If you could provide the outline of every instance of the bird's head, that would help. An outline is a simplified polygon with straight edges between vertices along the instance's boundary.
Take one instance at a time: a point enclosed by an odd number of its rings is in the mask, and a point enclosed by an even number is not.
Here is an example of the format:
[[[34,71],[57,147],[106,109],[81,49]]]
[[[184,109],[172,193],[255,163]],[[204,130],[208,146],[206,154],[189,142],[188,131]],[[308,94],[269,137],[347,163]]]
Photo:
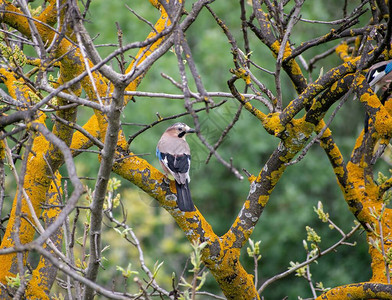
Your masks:
[[[169,127],[166,131],[169,135],[178,137],[179,138],[185,139],[185,136],[190,133],[194,133],[195,131],[195,130],[184,123],[178,122]]]

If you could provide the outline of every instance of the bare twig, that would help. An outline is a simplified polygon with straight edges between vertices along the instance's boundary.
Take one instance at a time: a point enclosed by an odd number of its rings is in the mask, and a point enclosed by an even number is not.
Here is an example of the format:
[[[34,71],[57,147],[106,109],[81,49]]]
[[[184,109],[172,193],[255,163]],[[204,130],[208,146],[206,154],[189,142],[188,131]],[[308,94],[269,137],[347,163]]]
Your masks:
[[[303,267],[308,265],[318,259],[318,258],[327,254],[335,249],[352,236],[361,226],[361,224],[357,224],[351,231],[343,236],[340,240],[330,247],[323,251],[319,251],[316,255],[309,259],[305,261],[286,271],[274,276],[271,278],[265,281],[262,285],[258,290],[259,295],[268,285],[269,285],[274,282],[291,274],[297,270]]]
[[[287,166],[289,166],[297,163],[303,159],[313,144],[319,141],[319,140],[323,135],[335,117],[337,113],[350,96],[350,93],[348,92],[339,103],[336,107],[325,125],[320,131],[304,148],[296,159],[292,161],[285,164]]]
[[[95,186],[93,199],[91,205],[90,238],[90,258],[87,270],[86,277],[93,281],[97,278],[101,257],[101,236],[103,211],[103,206],[109,177],[112,169],[120,127],[120,122],[121,110],[123,106],[124,97],[123,92],[126,85],[120,86],[119,85],[115,87],[113,94],[113,99],[111,103],[110,113],[108,116],[108,126],[105,138],[105,144],[102,150],[102,158],[98,175],[98,179]],[[94,290],[87,286],[84,296],[85,299],[94,299]]]
[[[282,110],[282,98],[280,78],[280,72],[283,60],[283,57],[286,50],[286,47],[290,47],[289,42],[289,38],[292,30],[294,26],[298,20],[298,16],[302,6],[305,0],[295,0],[295,7],[292,15],[286,29],[285,28],[285,33],[283,38],[280,44],[280,47],[277,58],[275,76],[275,84],[277,92],[277,97],[276,108],[277,112]]]
[[[178,114],[172,116],[166,117],[163,118],[159,116],[157,120],[152,123],[144,125],[142,124],[137,124],[140,126],[144,127],[128,138],[128,144],[130,145],[135,138],[147,130],[155,126],[156,125],[168,120],[172,120],[189,114],[189,112],[186,112]],[[219,107],[228,101],[224,100],[222,100],[222,101],[214,105],[209,107],[209,109],[213,109]],[[195,111],[196,113],[207,109],[207,107],[202,107],[204,108],[196,109]]]

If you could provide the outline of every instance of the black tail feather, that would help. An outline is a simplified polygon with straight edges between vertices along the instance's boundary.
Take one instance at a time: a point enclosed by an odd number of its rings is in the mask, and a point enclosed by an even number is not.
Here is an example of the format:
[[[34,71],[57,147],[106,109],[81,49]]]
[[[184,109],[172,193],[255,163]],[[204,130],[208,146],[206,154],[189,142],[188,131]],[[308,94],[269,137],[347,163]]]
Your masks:
[[[177,202],[178,206],[181,211],[194,211],[196,210],[192,201],[188,184],[187,180],[185,184],[179,184],[176,180],[177,198]]]

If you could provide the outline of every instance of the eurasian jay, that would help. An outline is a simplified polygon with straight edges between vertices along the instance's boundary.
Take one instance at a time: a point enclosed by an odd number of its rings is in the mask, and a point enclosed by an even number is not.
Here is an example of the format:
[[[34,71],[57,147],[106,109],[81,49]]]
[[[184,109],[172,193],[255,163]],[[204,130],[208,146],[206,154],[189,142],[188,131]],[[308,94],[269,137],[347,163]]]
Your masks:
[[[171,175],[174,177],[177,191],[177,202],[178,206],[181,211],[196,211],[192,200],[188,184],[190,180],[189,172],[191,159],[190,150],[189,146],[185,139],[187,134],[196,132],[195,130],[183,123],[175,123],[175,124],[166,129],[166,130],[161,137],[157,145],[156,154],[161,164],[163,169],[167,176]]]
[[[381,89],[385,90],[388,89],[389,85],[392,81],[392,60],[387,61],[383,61],[375,64],[371,67],[366,75],[366,79],[370,86],[374,88],[374,92],[375,94]],[[365,121],[365,134],[368,130],[369,122],[369,116],[366,112]],[[383,104],[385,103],[386,97],[382,97],[381,102]]]
[[[383,61],[375,64],[371,67],[370,67],[368,72],[366,75],[366,79],[370,86],[373,87],[374,85],[374,93],[377,93],[380,88],[388,88],[388,85],[391,83],[392,79],[392,60],[388,60],[390,61]]]

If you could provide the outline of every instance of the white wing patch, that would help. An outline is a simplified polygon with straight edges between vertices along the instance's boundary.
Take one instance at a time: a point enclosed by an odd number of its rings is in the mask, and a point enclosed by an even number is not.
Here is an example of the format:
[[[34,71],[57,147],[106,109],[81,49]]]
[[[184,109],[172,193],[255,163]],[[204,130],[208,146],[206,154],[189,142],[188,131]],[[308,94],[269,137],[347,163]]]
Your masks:
[[[377,83],[385,76],[385,72],[379,72],[376,70],[373,74],[373,78],[369,84],[370,86],[374,86]]]

